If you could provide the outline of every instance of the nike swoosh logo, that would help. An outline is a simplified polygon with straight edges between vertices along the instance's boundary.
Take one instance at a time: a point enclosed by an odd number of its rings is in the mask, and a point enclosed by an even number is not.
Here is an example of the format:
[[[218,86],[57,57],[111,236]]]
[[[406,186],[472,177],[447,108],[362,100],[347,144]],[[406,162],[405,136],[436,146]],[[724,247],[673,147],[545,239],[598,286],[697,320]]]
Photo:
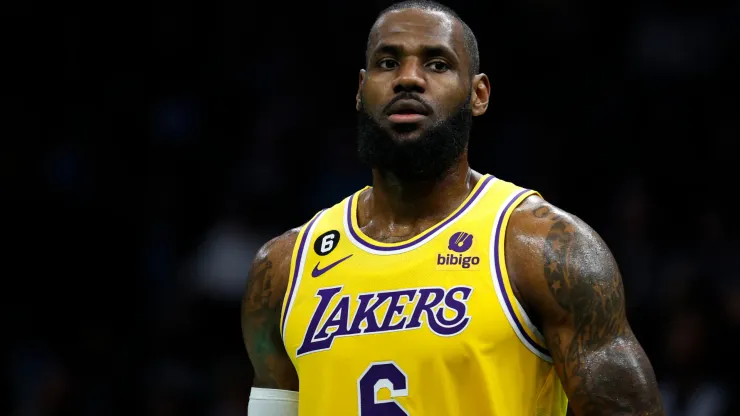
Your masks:
[[[353,255],[351,254],[347,256],[334,262],[323,268],[319,268],[320,262],[318,262],[312,271],[311,275],[315,278],[320,276],[336,266],[342,262],[348,259]]]

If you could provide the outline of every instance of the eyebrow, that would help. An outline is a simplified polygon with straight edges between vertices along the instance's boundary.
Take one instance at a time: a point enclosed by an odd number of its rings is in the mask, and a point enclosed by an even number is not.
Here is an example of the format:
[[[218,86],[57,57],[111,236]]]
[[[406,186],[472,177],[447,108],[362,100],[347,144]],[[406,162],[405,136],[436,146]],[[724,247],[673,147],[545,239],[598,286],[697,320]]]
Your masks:
[[[459,61],[458,55],[452,49],[447,46],[438,44],[439,45],[425,45],[421,47],[423,56],[440,56],[445,57]],[[396,44],[380,43],[373,52],[371,56],[375,56],[379,54],[385,54],[398,55],[403,54],[405,47],[401,45]]]

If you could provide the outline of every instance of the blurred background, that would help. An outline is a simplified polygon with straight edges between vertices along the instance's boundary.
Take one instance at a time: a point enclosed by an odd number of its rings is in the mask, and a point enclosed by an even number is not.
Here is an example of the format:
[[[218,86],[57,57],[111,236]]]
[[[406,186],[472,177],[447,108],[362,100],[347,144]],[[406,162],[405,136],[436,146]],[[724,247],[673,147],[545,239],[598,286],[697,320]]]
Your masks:
[[[391,2],[367,1],[351,6],[338,0],[288,3],[206,2],[156,0],[143,7],[117,3],[85,6],[67,3],[10,2],[5,7],[6,106],[0,168],[3,211],[2,234],[10,248],[3,257],[5,309],[1,414],[14,416],[79,415],[244,415],[252,376],[240,334],[239,305],[251,258],[260,245],[370,182],[369,170],[356,161],[354,99],[368,31],[377,13]],[[740,280],[737,207],[733,201],[740,155],[740,0],[630,0],[612,3],[562,0],[503,0],[488,2],[449,2],[478,35],[483,71],[491,77],[493,93],[489,114],[475,120],[471,141],[472,167],[540,191],[547,199],[590,223],[610,245],[622,269],[632,325],[657,370],[669,416],[740,415],[736,335],[740,334]]]

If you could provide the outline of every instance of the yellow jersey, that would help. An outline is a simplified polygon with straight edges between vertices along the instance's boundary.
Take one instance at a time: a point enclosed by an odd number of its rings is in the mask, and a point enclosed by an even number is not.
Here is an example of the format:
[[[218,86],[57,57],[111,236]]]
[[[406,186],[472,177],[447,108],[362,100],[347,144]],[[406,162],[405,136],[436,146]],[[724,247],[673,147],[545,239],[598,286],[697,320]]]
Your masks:
[[[362,233],[357,222],[357,205],[362,189],[331,208],[321,211],[301,229],[293,253],[289,284],[283,305],[280,325],[284,344],[299,377],[299,414],[328,416],[433,415],[557,416],[566,414],[567,400],[542,338],[513,294],[505,266],[504,241],[507,222],[515,207],[534,192],[485,174],[463,203],[443,221],[409,240],[398,243],[378,243]]]

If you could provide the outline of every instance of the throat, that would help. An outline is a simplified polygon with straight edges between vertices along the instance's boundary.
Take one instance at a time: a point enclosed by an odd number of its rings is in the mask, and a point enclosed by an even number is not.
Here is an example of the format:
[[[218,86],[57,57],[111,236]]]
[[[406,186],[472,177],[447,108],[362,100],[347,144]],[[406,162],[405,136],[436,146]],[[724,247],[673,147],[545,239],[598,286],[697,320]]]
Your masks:
[[[413,223],[405,222],[396,222],[391,220],[390,222],[372,220],[360,228],[364,234],[374,240],[379,242],[392,244],[405,242],[414,238],[428,230],[446,218],[444,216],[437,219],[427,218],[417,220]]]
[[[395,180],[380,172],[373,171],[373,187],[359,195],[356,214],[358,225],[365,235],[379,242],[398,243],[411,239],[440,223],[460,207],[476,186],[482,175],[467,168],[464,172],[457,172],[448,176],[446,180],[429,183],[415,183],[411,186]]]

